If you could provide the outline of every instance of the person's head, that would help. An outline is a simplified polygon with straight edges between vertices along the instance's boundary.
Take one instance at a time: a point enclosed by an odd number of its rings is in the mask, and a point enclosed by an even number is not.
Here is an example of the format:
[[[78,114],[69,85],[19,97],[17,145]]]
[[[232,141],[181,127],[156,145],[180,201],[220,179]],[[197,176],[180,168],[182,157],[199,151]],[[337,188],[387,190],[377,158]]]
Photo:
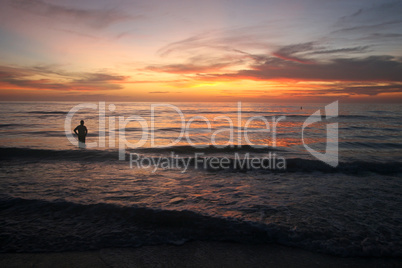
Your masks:
[[[84,120],[81,120],[80,123],[82,125],[84,125]]]

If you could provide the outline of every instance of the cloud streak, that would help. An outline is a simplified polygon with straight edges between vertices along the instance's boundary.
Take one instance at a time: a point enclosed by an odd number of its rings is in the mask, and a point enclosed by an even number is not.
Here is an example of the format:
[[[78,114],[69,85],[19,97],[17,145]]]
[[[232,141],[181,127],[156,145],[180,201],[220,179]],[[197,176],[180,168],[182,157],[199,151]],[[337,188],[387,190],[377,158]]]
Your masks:
[[[104,28],[118,22],[130,20],[138,18],[138,16],[132,16],[116,9],[87,9],[64,6],[50,3],[40,0],[13,0],[8,3],[15,8],[29,12],[40,16],[49,17],[66,20],[67,21],[74,22],[78,21],[94,28]]]
[[[32,89],[43,90],[74,91],[88,91],[111,90],[115,90],[122,89],[122,87],[119,83],[125,81],[128,77],[105,73],[67,73],[53,70],[53,67],[40,66],[31,68],[21,68],[4,66],[0,66],[0,83],[2,88]],[[42,78],[35,78],[39,76]]]
[[[400,58],[387,55],[376,56],[356,57],[356,53],[366,53],[371,46],[360,46],[341,48],[332,48],[321,45],[318,41],[280,46],[269,54],[256,54],[248,53],[238,49],[225,47],[226,52],[230,51],[230,56],[223,54],[222,58],[206,55],[193,56],[183,63],[170,65],[150,66],[146,69],[150,71],[163,72],[181,74],[196,74],[203,73],[199,77],[203,79],[240,79],[261,80],[284,79],[351,81],[402,81],[402,63]],[[162,51],[164,55],[171,53],[173,48],[178,44],[183,48],[187,47],[190,49],[195,39],[189,38],[178,43],[174,43]],[[228,72],[226,69],[242,65],[244,67],[236,71]],[[328,56],[334,55],[337,57],[315,58],[311,56]]]
[[[368,51],[369,46],[356,46],[358,47],[342,48],[337,49],[319,50],[311,52],[311,54],[328,54],[347,53],[364,53]]]
[[[232,78],[240,78],[256,80],[265,80],[286,78],[289,79],[312,80],[352,81],[393,81],[402,82],[402,62],[397,58],[390,56],[373,56],[365,58],[341,58],[335,59],[328,63],[323,63],[301,64],[297,62],[270,58],[263,64],[253,66],[252,69],[245,70],[241,70],[235,73],[229,74],[223,74],[219,77]]]
[[[315,46],[315,42],[306,42],[308,43],[303,43],[299,44],[289,45],[281,47],[281,48],[273,53],[273,56],[286,61],[291,61],[299,63],[308,64],[312,63],[312,61],[298,57],[297,56],[298,53],[306,52],[314,50]]]
[[[370,45],[338,48],[333,48],[323,45],[317,41],[280,46],[269,54],[253,54],[227,46],[220,46],[226,53],[231,52],[230,57],[226,56],[218,59],[208,55],[193,56],[180,64],[149,66],[148,71],[172,73],[185,76],[200,81],[230,81],[243,80],[266,81],[284,80],[301,81],[319,81],[342,82],[347,84],[343,86],[319,91],[304,89],[306,93],[310,92],[315,95],[326,94],[342,94],[374,96],[383,93],[389,93],[402,92],[402,75],[402,58],[386,55],[356,57],[356,54],[364,54],[369,51]],[[179,48],[183,48],[182,53],[186,52],[185,48],[191,50],[195,40],[197,50],[203,46],[197,41],[203,38],[191,38],[166,46],[161,52],[165,57]],[[361,86],[354,86],[353,82],[360,82],[367,85]],[[234,71],[240,64],[244,64],[242,68]]]
[[[149,92],[149,94],[166,94],[171,92],[168,91],[153,91]]]

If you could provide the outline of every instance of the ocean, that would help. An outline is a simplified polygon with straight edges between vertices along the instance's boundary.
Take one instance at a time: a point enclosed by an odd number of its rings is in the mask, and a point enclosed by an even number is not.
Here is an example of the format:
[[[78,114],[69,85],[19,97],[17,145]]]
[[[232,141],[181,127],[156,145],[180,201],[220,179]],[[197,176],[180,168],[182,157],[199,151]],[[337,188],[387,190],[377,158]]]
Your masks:
[[[74,114],[69,111],[81,103],[73,102],[2,102],[0,106],[0,252],[41,252],[90,250],[111,247],[136,247],[144,245],[169,244],[180,245],[192,240],[213,241],[229,241],[239,243],[273,243],[341,256],[402,256],[402,106],[394,104],[339,104],[336,117],[326,118],[325,104],[223,103],[113,103],[93,102],[85,104]],[[71,132],[83,119],[88,130],[85,146],[79,146]],[[315,157],[307,148],[337,161],[335,166]],[[337,131],[337,140],[327,135],[329,124]],[[314,123],[305,125],[307,118],[314,118]]]

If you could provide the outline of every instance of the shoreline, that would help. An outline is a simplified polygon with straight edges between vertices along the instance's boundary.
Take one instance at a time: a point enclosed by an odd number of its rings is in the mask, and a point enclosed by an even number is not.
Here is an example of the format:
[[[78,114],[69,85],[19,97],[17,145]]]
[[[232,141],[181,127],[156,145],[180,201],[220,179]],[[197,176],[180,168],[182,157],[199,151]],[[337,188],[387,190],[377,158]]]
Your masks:
[[[212,242],[192,241],[179,246],[169,245],[144,246],[136,248],[107,248],[98,250],[78,252],[24,253],[0,253],[0,267],[125,267],[402,267],[402,258],[384,257],[341,257],[311,252],[301,249],[272,244],[266,245],[253,245],[224,242]]]

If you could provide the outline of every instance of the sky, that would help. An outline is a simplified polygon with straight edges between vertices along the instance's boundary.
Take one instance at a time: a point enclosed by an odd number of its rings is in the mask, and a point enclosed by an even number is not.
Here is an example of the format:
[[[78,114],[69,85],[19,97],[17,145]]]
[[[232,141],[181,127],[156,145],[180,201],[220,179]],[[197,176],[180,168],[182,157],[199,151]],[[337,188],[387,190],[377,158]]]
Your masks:
[[[324,102],[339,100],[346,102],[389,103],[402,103],[402,1],[334,0],[206,0],[202,1],[182,0],[155,1],[123,0],[108,1],[102,0],[2,0],[0,15],[0,101],[169,101],[193,101]]]

